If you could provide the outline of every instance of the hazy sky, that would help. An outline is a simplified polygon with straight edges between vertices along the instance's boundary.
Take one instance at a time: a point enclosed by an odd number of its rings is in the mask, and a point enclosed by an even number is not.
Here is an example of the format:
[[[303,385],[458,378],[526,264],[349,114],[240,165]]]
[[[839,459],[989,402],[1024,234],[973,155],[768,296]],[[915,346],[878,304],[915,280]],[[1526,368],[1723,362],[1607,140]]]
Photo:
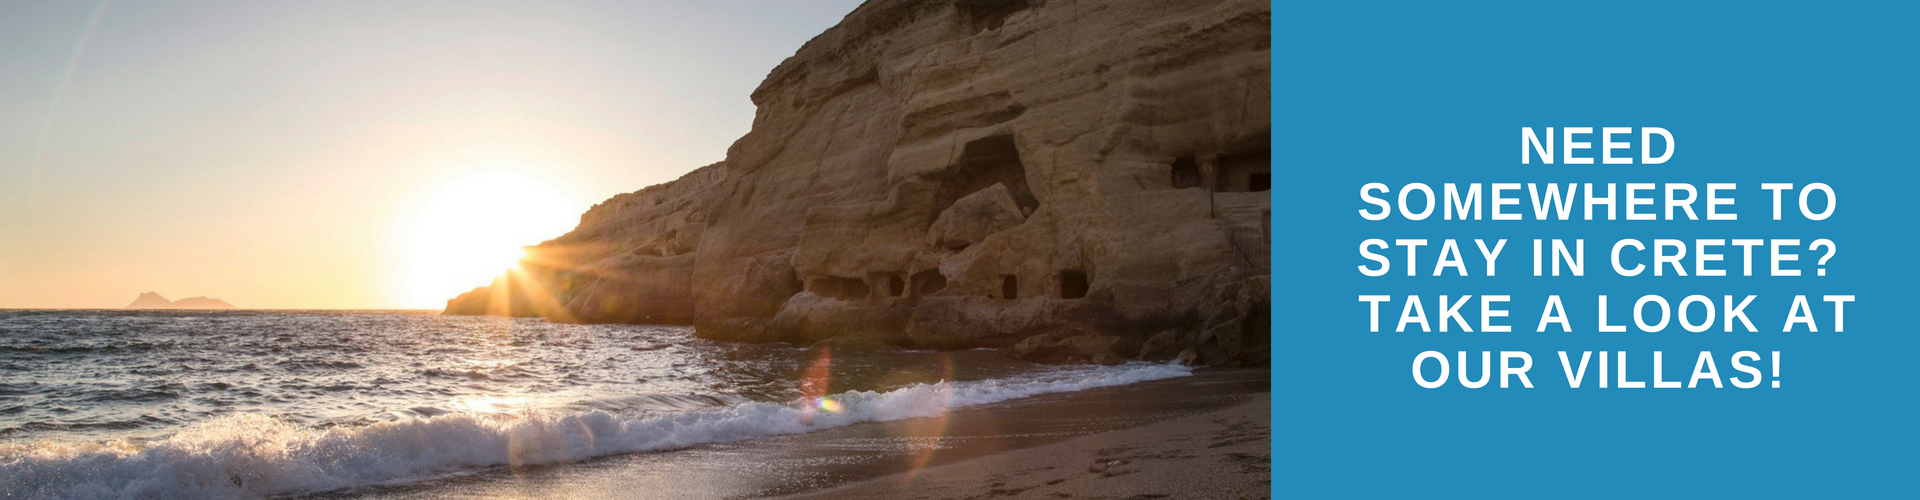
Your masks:
[[[0,307],[122,307],[150,289],[174,299],[207,294],[249,308],[352,308],[439,307],[444,299],[408,280],[425,240],[445,245],[494,229],[536,242],[568,230],[580,211],[610,196],[668,180],[724,157],[725,148],[749,129],[754,109],[747,96],[771,68],[858,5],[858,0],[757,2],[357,1],[123,1],[111,2],[0,2]],[[449,212],[493,213],[521,202],[518,196],[475,204],[475,178],[526,186],[529,212],[565,210],[560,223],[518,220],[458,227],[445,224]]]

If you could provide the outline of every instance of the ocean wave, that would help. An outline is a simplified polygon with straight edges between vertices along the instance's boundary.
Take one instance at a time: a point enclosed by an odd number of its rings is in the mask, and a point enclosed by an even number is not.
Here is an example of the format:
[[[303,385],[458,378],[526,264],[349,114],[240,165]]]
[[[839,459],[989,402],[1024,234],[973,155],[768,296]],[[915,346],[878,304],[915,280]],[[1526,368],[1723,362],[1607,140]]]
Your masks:
[[[109,352],[125,350],[130,351],[144,351],[167,348],[171,346],[144,342],[124,342],[120,343],[71,345],[0,345],[0,352],[24,353],[53,355],[58,354],[81,354],[101,352]]]
[[[295,369],[334,370],[343,370],[364,368],[361,364],[349,361],[294,360],[284,363],[283,366]]]
[[[1072,391],[1189,375],[1191,370],[1177,365],[1138,363],[1120,366],[1065,369],[998,379],[911,385],[886,392],[851,391],[816,399],[780,404],[759,402],[683,412],[623,415],[601,411],[530,411],[507,415],[458,413],[377,423],[359,427],[315,429],[256,414],[234,415],[198,424],[163,440],[140,444],[117,442],[76,444],[51,442],[0,445],[0,498],[191,498],[240,499],[386,483],[484,467],[554,464],[616,454],[670,450],[705,444],[800,433],[857,423],[935,416],[953,408],[999,402],[1034,395]]]
[[[7,436],[19,433],[39,431],[120,430],[137,429],[150,426],[177,423],[167,418],[149,415],[126,419],[84,422],[65,422],[27,421],[17,426],[0,428],[0,436]],[[9,413],[11,410],[0,410],[0,413]]]
[[[95,402],[143,402],[173,399],[181,397],[180,390],[185,388],[179,384],[161,384],[144,387],[113,389],[106,389],[91,391],[80,397],[80,401]]]

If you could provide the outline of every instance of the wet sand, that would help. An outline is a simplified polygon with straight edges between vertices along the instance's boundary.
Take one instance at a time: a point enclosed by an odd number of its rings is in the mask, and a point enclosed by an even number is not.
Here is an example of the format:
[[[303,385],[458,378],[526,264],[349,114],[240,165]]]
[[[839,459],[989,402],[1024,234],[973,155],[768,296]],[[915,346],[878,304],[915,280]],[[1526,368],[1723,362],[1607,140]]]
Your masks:
[[[406,485],[370,487],[324,494],[318,498],[387,499],[573,498],[590,499],[713,498],[1266,498],[1269,487],[1268,371],[1262,370],[1205,370],[1186,377],[1028,398],[956,410],[942,417],[853,425],[811,433],[697,447],[669,452],[625,455],[549,467],[498,468]]]
[[[1132,428],[1074,438],[1064,442],[995,454],[923,470],[917,474],[899,474],[788,497],[792,500],[931,499],[953,500],[970,499],[1248,499],[1269,497],[1270,481],[1269,396],[1264,394],[1228,409]]]

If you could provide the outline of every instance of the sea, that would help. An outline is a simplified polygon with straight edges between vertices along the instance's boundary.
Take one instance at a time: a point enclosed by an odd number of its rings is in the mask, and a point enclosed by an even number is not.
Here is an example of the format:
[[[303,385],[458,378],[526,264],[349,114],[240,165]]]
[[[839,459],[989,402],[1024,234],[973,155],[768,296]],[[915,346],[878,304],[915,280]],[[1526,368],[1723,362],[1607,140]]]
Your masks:
[[[689,326],[562,324],[534,318],[443,316],[433,311],[245,311],[0,310],[0,499],[233,498],[307,497],[415,484],[488,471],[562,466],[610,457],[651,454],[650,460],[672,460],[677,450],[803,434],[856,424],[941,416],[955,409],[1191,375],[1189,367],[1139,362],[1115,366],[1065,366],[1027,363],[994,351],[883,351],[718,342],[695,338]]]

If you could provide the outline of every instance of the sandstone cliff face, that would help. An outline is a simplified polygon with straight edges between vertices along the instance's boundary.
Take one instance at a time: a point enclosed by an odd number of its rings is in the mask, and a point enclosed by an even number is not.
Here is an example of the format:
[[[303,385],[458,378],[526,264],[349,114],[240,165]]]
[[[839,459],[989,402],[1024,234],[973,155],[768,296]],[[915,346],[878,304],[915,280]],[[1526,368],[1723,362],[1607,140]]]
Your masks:
[[[717,339],[809,343],[833,337],[937,348],[1024,345],[1023,355],[1064,358],[1181,357],[1217,365],[1266,362],[1269,222],[1269,9],[1265,1],[911,0],[867,3],[774,70],[752,97],[758,108],[752,130],[732,146],[723,165],[708,166],[674,182],[618,197],[592,209],[574,232],[534,248],[523,272],[449,301],[448,313],[539,315],[561,320],[693,323],[699,335]]]
[[[563,321],[687,324],[694,320],[692,280],[694,253],[707,223],[705,206],[710,203],[710,189],[726,177],[725,164],[717,163],[693,171],[672,182],[617,196],[587,210],[575,231],[528,249],[528,257],[520,263],[521,271],[507,273],[487,286],[479,287],[448,302],[446,314],[544,316]]]

